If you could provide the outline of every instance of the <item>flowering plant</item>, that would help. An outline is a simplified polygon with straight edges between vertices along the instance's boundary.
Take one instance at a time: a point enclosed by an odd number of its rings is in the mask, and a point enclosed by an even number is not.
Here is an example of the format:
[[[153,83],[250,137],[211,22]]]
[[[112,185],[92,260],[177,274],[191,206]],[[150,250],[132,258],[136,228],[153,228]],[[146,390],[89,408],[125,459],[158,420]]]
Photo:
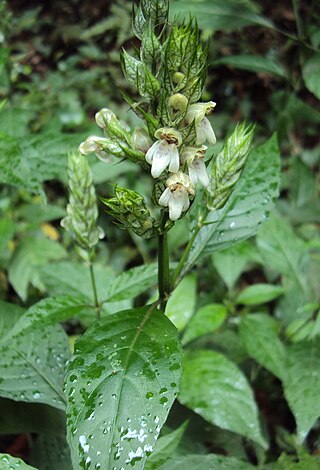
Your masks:
[[[71,154],[69,160],[69,177],[70,199],[67,216],[62,224],[73,235],[78,247],[78,252],[90,269],[97,321],[77,340],[65,382],[68,436],[74,468],[122,469],[130,465],[137,469],[152,468],[152,453],[161,428],[178,393],[181,376],[182,349],[177,329],[168,316],[167,303],[176,288],[198,260],[212,244],[216,247],[224,236],[223,229],[229,216],[227,247],[254,234],[276,194],[276,187],[267,203],[259,202],[254,223],[248,224],[231,212],[237,200],[235,188],[248,158],[254,129],[244,123],[238,125],[214,159],[213,154],[216,138],[210,118],[216,106],[215,101],[201,102],[206,77],[208,46],[203,43],[195,19],[181,25],[168,23],[168,2],[164,0],[141,0],[140,6],[133,8],[133,30],[140,43],[140,50],[131,55],[123,49],[121,60],[124,75],[140,96],[139,101],[125,95],[126,102],[144,123],[138,128],[132,130],[107,107],[96,113],[95,121],[104,136],[90,136],[78,147],[81,155]],[[82,157],[92,153],[108,165],[114,161],[128,159],[149,175],[153,186],[151,204],[135,190],[114,185],[114,194],[100,199],[121,229],[132,231],[141,238],[158,238],[158,298],[148,305],[102,317],[102,305],[97,290],[93,260],[101,232],[96,225],[95,198],[88,165]],[[190,224],[190,237],[178,263],[170,262],[167,234],[179,220],[186,217]],[[256,417],[254,412],[245,434],[265,447],[265,442],[259,431]],[[189,405],[183,387],[180,392],[180,401]],[[250,188],[250,177],[246,184]]]

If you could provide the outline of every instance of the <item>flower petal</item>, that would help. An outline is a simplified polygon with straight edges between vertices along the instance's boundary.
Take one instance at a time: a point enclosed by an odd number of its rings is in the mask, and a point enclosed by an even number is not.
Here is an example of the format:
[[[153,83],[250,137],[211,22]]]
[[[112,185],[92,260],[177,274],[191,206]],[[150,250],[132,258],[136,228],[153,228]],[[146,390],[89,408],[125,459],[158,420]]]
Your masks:
[[[197,159],[195,159],[189,167],[189,174],[192,184],[196,185],[198,181],[201,184],[206,188],[209,184],[209,178],[207,172],[206,166],[203,160]]]
[[[153,157],[156,150],[160,143],[158,140],[157,142],[153,143],[153,144],[148,150],[145,156],[146,161],[150,164],[152,164]]]
[[[181,214],[184,209],[184,207],[188,208],[189,206],[189,201],[188,194],[185,188],[181,188],[173,192],[169,202],[169,218],[173,221],[177,220],[181,215]]]
[[[177,173],[179,170],[180,161],[179,160],[179,153],[177,148],[174,144],[170,144],[170,146],[172,149],[171,157],[170,158],[169,171],[173,173]]]
[[[167,207],[169,203],[170,199],[172,195],[172,194],[169,188],[166,188],[162,194],[159,199],[159,204],[165,207]]]
[[[158,141],[160,142],[155,151],[154,152],[152,163],[151,173],[154,178],[158,178],[161,174],[168,166],[170,162],[172,152],[171,145],[170,145],[165,141]]]
[[[216,142],[216,138],[213,129],[209,120],[205,117],[202,121],[201,123],[203,127],[205,133],[206,139],[209,143],[209,144],[214,145]]]

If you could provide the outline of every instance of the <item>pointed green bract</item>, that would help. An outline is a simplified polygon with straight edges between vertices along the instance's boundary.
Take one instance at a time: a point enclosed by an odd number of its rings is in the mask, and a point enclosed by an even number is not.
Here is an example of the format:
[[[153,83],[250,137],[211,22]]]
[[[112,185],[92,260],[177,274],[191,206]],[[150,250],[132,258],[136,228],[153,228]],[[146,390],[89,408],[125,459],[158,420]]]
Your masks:
[[[66,395],[68,403],[67,412],[68,440],[70,445],[74,467],[80,469],[125,467],[129,464],[134,465],[135,469],[142,469],[146,459],[152,452],[162,425],[177,394],[181,371],[181,351],[176,329],[166,317],[152,306],[124,311],[110,316],[101,321],[94,323],[76,343],[74,356],[70,362],[65,383]]]
[[[201,255],[210,253],[224,249],[255,235],[260,226],[267,218],[279,191],[280,169],[280,159],[275,135],[265,143],[250,153],[245,169],[231,196],[223,208],[215,211],[211,211],[205,219],[201,221],[202,226],[193,243],[188,257],[182,271],[182,275],[192,267]],[[203,211],[203,204],[200,197],[195,203],[191,216],[196,227]]]

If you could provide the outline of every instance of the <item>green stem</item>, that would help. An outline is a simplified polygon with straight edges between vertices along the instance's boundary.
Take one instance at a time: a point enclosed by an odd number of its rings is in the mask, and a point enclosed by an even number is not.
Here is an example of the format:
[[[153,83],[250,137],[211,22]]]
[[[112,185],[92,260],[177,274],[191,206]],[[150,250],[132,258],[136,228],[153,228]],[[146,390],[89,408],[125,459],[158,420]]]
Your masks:
[[[158,236],[158,287],[159,291],[160,307],[163,312],[165,311],[167,300],[170,290],[169,262],[168,242],[167,237],[167,233],[165,230],[165,224],[167,220],[167,214],[163,211],[162,219],[160,224],[160,228],[161,232]]]
[[[93,265],[91,261],[89,266],[91,282],[92,287],[94,300],[94,304],[97,320],[100,320],[101,316],[100,315],[100,305],[98,299],[96,284],[94,272],[93,267]]]
[[[187,258],[192,246],[194,241],[200,230],[202,226],[197,226],[185,249],[181,258],[173,274],[171,282],[171,292],[175,289],[177,285],[180,281],[180,275],[182,271],[185,261]]]

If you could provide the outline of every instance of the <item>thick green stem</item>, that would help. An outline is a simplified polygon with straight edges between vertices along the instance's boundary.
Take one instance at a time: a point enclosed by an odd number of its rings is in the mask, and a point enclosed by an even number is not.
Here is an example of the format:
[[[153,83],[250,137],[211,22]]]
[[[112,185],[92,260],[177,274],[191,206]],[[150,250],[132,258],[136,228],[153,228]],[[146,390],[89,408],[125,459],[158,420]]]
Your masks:
[[[97,320],[100,320],[100,305],[98,299],[96,284],[94,272],[92,263],[91,262],[89,266],[91,282],[93,294],[95,311],[96,313]]]
[[[160,227],[161,232],[158,237],[158,287],[159,291],[160,307],[163,312],[165,311],[168,296],[170,292],[170,285],[169,262],[169,255],[168,248],[167,233],[165,230],[165,224],[167,220],[167,214],[163,213],[161,222]]]

